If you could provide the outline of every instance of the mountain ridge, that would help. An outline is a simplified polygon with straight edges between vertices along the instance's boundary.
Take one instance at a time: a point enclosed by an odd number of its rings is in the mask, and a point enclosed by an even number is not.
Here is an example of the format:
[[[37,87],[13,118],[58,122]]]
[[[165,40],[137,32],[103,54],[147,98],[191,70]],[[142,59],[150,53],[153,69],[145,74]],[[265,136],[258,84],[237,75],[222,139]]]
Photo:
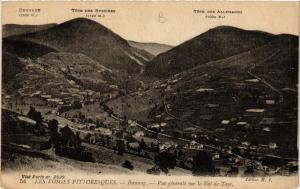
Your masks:
[[[9,38],[7,39],[29,41],[55,49],[59,51],[66,52],[82,53],[94,59],[103,65],[118,72],[122,72],[124,74],[132,74],[139,73],[141,68],[140,66],[135,66],[138,64],[127,55],[129,54],[144,63],[145,61],[135,55],[135,53],[142,54],[144,53],[140,51],[138,52],[127,43],[127,41],[112,31],[96,21],[84,18],[75,18],[77,19],[70,20],[52,27],[46,30],[39,31],[32,33],[28,33],[16,36],[7,37]],[[68,35],[64,34],[68,33]]]
[[[24,34],[27,33],[31,33],[47,29],[52,27],[58,24],[54,23],[50,23],[48,24],[36,25],[18,24],[6,24],[2,26],[2,37],[7,37],[11,36]]]
[[[273,40],[282,35],[290,35],[286,34],[276,35],[265,32],[253,30],[246,30],[229,26],[218,26],[220,27],[213,28],[193,38],[186,41],[166,52],[158,55],[146,66],[145,76],[149,77],[166,78],[172,75],[204,63],[224,58],[247,51],[265,44]]]
[[[140,42],[129,40],[128,41],[129,45],[136,48],[142,49],[156,56],[173,48],[173,46],[160,43],[152,42]]]

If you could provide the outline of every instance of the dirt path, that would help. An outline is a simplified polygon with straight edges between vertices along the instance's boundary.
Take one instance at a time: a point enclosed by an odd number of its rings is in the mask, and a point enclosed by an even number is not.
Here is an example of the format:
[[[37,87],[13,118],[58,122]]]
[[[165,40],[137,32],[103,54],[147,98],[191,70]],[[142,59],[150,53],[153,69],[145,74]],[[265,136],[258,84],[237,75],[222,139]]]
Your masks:
[[[248,71],[247,71],[249,75],[259,80],[260,81],[272,90],[279,95],[279,103],[282,103],[284,100],[283,96],[280,90],[279,90],[275,87],[273,86],[263,78],[253,73],[252,71],[256,66],[256,64],[253,64],[249,69]],[[279,50],[278,50],[275,52],[270,56],[262,61],[261,63],[263,63],[269,60],[275,56],[281,51]]]

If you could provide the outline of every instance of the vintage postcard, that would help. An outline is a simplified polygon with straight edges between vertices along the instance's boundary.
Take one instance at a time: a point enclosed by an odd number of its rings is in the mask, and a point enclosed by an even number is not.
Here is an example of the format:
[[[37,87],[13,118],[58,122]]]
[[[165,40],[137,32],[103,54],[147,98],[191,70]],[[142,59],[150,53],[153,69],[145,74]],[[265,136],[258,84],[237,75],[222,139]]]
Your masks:
[[[79,2],[2,2],[2,33],[1,138],[1,187],[5,189],[40,189],[67,188],[76,189],[122,188],[139,189],[153,188],[256,189],[289,189],[298,187],[298,150],[297,146],[298,118],[299,13],[299,2],[227,2],[223,1],[175,2]]]

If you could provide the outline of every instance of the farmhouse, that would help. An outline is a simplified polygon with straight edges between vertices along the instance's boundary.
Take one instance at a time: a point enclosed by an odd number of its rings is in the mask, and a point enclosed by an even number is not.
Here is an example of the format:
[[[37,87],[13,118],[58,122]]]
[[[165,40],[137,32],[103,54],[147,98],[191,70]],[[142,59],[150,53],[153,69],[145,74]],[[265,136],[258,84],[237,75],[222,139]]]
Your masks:
[[[251,79],[244,80],[247,82],[254,83],[260,82],[259,81],[259,80],[255,78]]]
[[[264,109],[257,108],[255,109],[247,109],[246,112],[251,113],[260,113],[264,112]]]
[[[156,123],[148,125],[148,128],[156,128],[156,129],[160,128],[160,124]]]
[[[219,104],[206,104],[206,107],[209,108],[215,108],[219,107]]]
[[[198,129],[194,127],[189,127],[182,129],[186,132],[194,132]]]
[[[216,128],[215,131],[218,132],[224,132],[225,130],[225,128]]]
[[[39,96],[42,98],[49,99],[53,96],[50,95],[44,94]]]
[[[214,89],[208,88],[200,88],[195,91],[200,92],[209,92],[214,91]]]
[[[269,144],[269,148],[272,149],[273,149],[277,148],[277,144],[273,142],[270,142]]]
[[[237,122],[237,125],[247,125],[247,122],[246,122],[240,121],[242,122]]]
[[[21,121],[34,125],[36,124],[36,121],[33,120],[29,118],[22,116],[18,116],[18,119]]]
[[[42,92],[40,91],[36,91],[31,94],[29,95],[32,97],[36,95],[38,95]]]
[[[146,134],[142,131],[139,131],[135,133],[134,136],[137,137],[144,137],[145,135]]]
[[[166,143],[159,144],[159,149],[161,150],[165,150],[173,147],[176,148],[177,146],[177,144],[172,142],[164,142]]]
[[[111,136],[112,135],[112,131],[110,129],[106,128],[103,128],[99,127],[101,128],[96,128],[95,131],[99,132],[99,134],[107,136]]]
[[[48,101],[47,102],[51,104],[51,103],[56,104],[60,104],[58,103],[62,102],[62,99],[56,98],[50,98],[46,100]]]
[[[271,130],[271,128],[269,127],[265,127],[264,126],[263,131],[270,132]]]
[[[265,99],[265,103],[268,105],[272,105],[275,104],[275,100],[268,99],[266,101]]]
[[[222,120],[221,123],[223,125],[227,125],[231,122],[228,120]]]

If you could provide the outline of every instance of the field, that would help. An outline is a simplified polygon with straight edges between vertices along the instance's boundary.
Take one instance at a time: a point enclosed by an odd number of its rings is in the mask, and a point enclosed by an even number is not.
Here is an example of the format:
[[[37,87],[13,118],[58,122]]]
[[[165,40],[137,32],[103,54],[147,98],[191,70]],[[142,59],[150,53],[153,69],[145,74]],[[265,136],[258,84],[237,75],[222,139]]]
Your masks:
[[[162,101],[161,94],[159,90],[148,90],[146,91],[133,93],[116,99],[109,102],[105,104],[115,113],[122,116],[126,116],[128,118],[143,121],[149,121],[149,114],[155,106],[162,103]]]

